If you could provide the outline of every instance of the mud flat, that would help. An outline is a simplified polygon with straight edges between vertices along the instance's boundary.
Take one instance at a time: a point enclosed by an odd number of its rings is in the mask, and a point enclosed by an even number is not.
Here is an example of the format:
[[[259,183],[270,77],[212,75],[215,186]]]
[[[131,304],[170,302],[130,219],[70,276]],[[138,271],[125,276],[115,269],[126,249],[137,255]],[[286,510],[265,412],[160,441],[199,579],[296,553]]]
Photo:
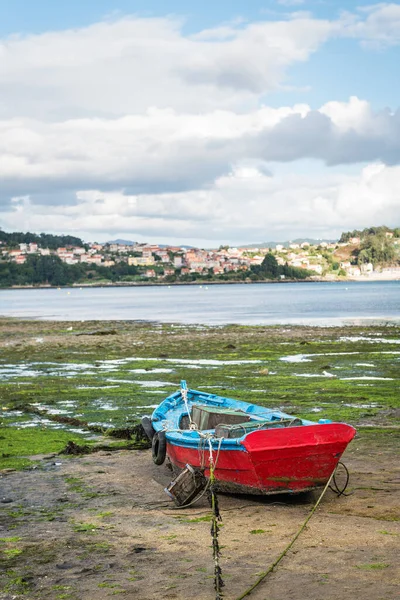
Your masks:
[[[113,438],[113,432],[125,430],[129,433],[142,414],[146,414],[184,378],[192,388],[213,389],[218,393],[269,406],[277,406],[302,417],[342,419],[357,427],[359,433],[343,457],[351,475],[348,497],[337,497],[330,490],[296,544],[275,571],[248,597],[261,600],[361,597],[376,600],[393,600],[400,596],[400,574],[398,565],[399,525],[399,419],[398,371],[400,355],[399,327],[312,328],[308,327],[190,327],[128,322],[57,323],[1,319],[0,324],[1,425],[0,432],[0,598],[95,600],[116,596],[145,599],[168,598],[181,600],[214,598],[209,512],[206,499],[186,510],[174,510],[162,489],[171,478],[167,469],[153,466],[150,451],[133,449],[137,440]],[[223,547],[221,563],[227,600],[239,597],[280,554],[311,510],[317,496],[257,498],[220,495],[220,506],[223,519],[220,542]],[[75,458],[58,454],[70,439],[89,447],[101,443],[106,449]]]

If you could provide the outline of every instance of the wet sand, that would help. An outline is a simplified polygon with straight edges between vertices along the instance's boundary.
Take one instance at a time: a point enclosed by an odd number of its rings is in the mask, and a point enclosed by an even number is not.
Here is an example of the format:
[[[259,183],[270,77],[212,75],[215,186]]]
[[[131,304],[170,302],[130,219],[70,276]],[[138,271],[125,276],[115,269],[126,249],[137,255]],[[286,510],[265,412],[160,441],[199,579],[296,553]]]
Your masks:
[[[20,554],[7,561],[7,573],[2,576],[1,600],[11,600],[18,591],[24,591],[24,597],[35,599],[99,600],[118,595],[131,599],[154,600],[158,598],[185,600],[193,597],[203,600],[214,598],[209,511],[206,498],[186,510],[174,509],[162,489],[171,478],[167,468],[153,466],[150,451],[120,451],[113,453],[102,452],[74,459],[52,456],[43,459],[46,470],[3,473],[0,480],[2,503],[0,507],[2,538],[19,538],[13,542],[2,543],[2,548],[22,550]],[[329,490],[303,533],[277,568],[249,597],[255,600],[279,600],[283,597],[294,600],[334,599],[343,597],[394,600],[400,596],[400,573],[398,561],[399,527],[399,490],[398,447],[360,436],[348,448],[344,460],[351,473],[350,496],[338,497]],[[276,496],[267,498],[220,495],[220,507],[223,519],[220,541],[223,548],[221,561],[226,599],[234,599],[244,592],[279,555],[305,519],[319,494],[315,493],[304,496]]]
[[[101,600],[118,596],[129,599],[152,600],[163,598],[179,600],[214,598],[209,507],[205,498],[189,509],[175,510],[162,489],[172,478],[167,468],[153,465],[150,451],[122,450],[69,458],[56,454],[38,457],[38,464],[25,471],[0,471],[0,600],[11,600],[21,596],[30,600]],[[399,490],[400,474],[398,463],[400,436],[395,424],[396,408],[384,409],[394,405],[396,381],[379,382],[381,408],[367,417],[363,407],[354,417],[365,422],[342,458],[352,474],[347,497],[338,497],[329,490],[303,533],[275,571],[248,597],[253,600],[335,600],[339,598],[363,598],[367,600],[394,600],[400,597],[400,578],[398,551],[400,536]],[[223,520],[220,538],[222,549],[221,565],[226,599],[235,600],[274,562],[305,520],[319,495],[315,493],[305,496],[274,496],[268,498],[220,495],[220,507]],[[276,353],[274,368],[280,368],[282,391],[293,381],[293,398],[311,387],[298,388],[306,378],[290,376],[292,364],[281,360],[282,353],[309,352],[332,351],[332,341],[347,336],[371,335],[372,330],[348,329],[285,328],[167,329],[162,334],[170,356],[256,358],[259,344],[264,358],[268,348]],[[104,358],[112,347],[115,354],[153,356],[155,347],[160,348],[160,332],[143,324],[108,323],[109,335],[83,335],[103,328],[105,324],[81,324],[78,331],[69,324],[3,320],[0,329],[0,347],[4,361],[39,360],[53,355],[63,362],[73,349],[71,360]],[[368,351],[377,352],[377,345],[366,341],[344,341],[334,343],[343,351],[352,351],[359,344]],[[349,380],[346,389],[353,390],[361,406],[367,401],[357,396],[378,394],[374,387],[359,388]],[[318,393],[329,386],[330,394],[334,392],[335,379],[324,378]],[[31,402],[41,397],[40,385],[31,392]],[[225,377],[224,371],[209,371],[216,380]],[[347,356],[355,364],[365,360],[357,354]],[[397,329],[391,329],[385,336],[397,339]],[[250,379],[270,376],[256,372],[249,375]],[[323,355],[318,370],[329,367]],[[272,390],[277,390],[279,375],[274,375]],[[313,369],[313,362],[294,366]],[[13,390],[11,385],[7,402],[11,402]],[[196,377],[204,381],[206,370]],[[384,343],[383,357],[390,346]]]

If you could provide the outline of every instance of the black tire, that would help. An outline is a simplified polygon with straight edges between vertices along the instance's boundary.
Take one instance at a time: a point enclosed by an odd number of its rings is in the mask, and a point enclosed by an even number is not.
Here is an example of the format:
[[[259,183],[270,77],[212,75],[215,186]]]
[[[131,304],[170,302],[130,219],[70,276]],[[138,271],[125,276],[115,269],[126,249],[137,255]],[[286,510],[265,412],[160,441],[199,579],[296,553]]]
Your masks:
[[[149,440],[152,441],[153,437],[154,437],[155,431],[152,425],[152,422],[150,418],[146,416],[142,417],[141,422],[143,428]]]
[[[164,463],[166,456],[166,436],[164,431],[160,431],[155,433],[152,439],[152,454],[153,462],[157,465],[161,465]]]

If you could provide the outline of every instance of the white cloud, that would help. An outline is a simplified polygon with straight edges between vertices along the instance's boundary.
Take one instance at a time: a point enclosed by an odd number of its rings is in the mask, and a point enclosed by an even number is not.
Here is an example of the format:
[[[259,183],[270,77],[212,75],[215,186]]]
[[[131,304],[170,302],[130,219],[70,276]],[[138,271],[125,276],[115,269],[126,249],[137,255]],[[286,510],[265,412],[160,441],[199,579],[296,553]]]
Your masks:
[[[189,35],[183,33],[181,21],[173,17],[155,18],[126,17],[97,23],[83,28],[23,36],[15,35],[0,41],[0,118],[25,117],[52,120],[91,116],[108,117],[142,113],[150,107],[171,108],[179,112],[209,112],[216,109],[248,110],[257,106],[260,96],[284,86],[288,70],[297,63],[306,61],[328,40],[335,37],[351,37],[368,44],[391,45],[400,43],[400,4],[378,4],[365,11],[344,14],[337,20],[318,19],[299,13],[284,16],[279,20],[244,23],[240,21]]]
[[[181,32],[182,22],[172,18],[150,18],[126,17],[115,21],[97,23],[85,28],[20,37],[15,36],[0,42],[0,89],[1,93],[0,114],[5,117],[18,115],[49,119],[69,116],[120,115],[142,112],[151,106],[196,112],[221,107],[239,107],[257,101],[258,95],[277,88],[284,77],[286,69],[297,62],[306,60],[329,36],[334,25],[327,21],[307,18],[242,25],[238,23],[223,27],[201,32],[190,37]]]
[[[232,243],[241,243],[301,236],[306,232],[316,237],[337,235],[343,230],[383,223],[394,226],[398,225],[400,214],[400,166],[389,167],[376,162],[367,166],[354,175],[331,174],[325,170],[316,175],[287,174],[273,177],[265,174],[255,167],[237,167],[228,174],[217,179],[210,189],[175,193],[125,195],[122,191],[106,192],[95,190],[79,192],[77,205],[55,206],[50,214],[46,205],[32,204],[28,198],[21,198],[13,210],[4,215],[7,227],[11,229],[49,230],[63,232],[85,232],[90,239],[108,239],[116,234],[128,235],[135,239],[156,239],[161,242],[186,241],[214,245],[223,240]]]
[[[400,42],[400,5],[397,3],[380,3],[378,4],[359,8],[362,15],[355,23],[348,28],[346,34],[361,39],[363,44],[370,47],[383,48],[398,45]],[[366,14],[366,18],[362,18]]]
[[[298,14],[280,20],[251,23],[237,22],[186,36],[178,19],[126,17],[79,29],[9,38],[0,43],[0,192],[5,228],[84,232],[103,235],[121,232],[156,237],[194,238],[208,230],[210,239],[257,240],[285,229],[299,235],[306,227],[316,233],[375,222],[399,218],[398,167],[400,160],[400,112],[373,111],[367,101],[353,97],[347,102],[330,101],[315,111],[306,104],[277,108],[260,105],[265,93],[284,87],[288,68],[307,59],[330,37],[348,37],[382,47],[400,43],[400,5],[380,4],[332,22]],[[275,164],[301,160],[314,159],[315,175],[283,175],[271,177]],[[324,172],[324,178],[318,175],[322,165],[373,163],[380,165],[352,177]]]
[[[46,122],[30,119],[16,119],[0,122],[0,175],[4,200],[14,196],[54,193],[53,204],[59,203],[58,193],[91,189],[111,190],[125,188],[128,193],[155,193],[203,188],[212,185],[215,180],[231,169],[232,165],[247,162],[288,162],[305,158],[319,159],[327,164],[347,164],[379,160],[389,164],[400,162],[400,112],[392,113],[386,111],[374,113],[368,103],[353,97],[347,103],[329,102],[316,111],[305,105],[277,108],[264,107],[241,115],[231,111],[216,111],[196,115],[178,113],[170,109],[149,109],[143,114],[111,119],[73,119],[62,122]]]

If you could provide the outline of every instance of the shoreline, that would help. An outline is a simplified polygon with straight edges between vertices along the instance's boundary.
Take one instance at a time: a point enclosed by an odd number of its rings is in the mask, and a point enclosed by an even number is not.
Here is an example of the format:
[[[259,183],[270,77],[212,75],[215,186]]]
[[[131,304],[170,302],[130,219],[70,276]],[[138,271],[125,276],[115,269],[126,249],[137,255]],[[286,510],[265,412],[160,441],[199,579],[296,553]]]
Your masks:
[[[54,286],[49,284],[27,285],[4,287],[0,287],[0,291],[5,290],[53,289],[98,288],[137,287],[166,287],[189,286],[238,285],[282,284],[297,283],[350,283],[348,282],[361,283],[370,282],[372,283],[400,281],[400,274],[397,273],[390,277],[385,274],[376,273],[371,275],[366,276],[343,278],[326,278],[314,277],[301,280],[297,279],[274,280],[252,281],[242,281],[238,280],[224,281],[202,280],[179,282],[165,282],[161,281],[155,282],[130,282],[90,283],[73,283],[69,285],[64,285]]]

